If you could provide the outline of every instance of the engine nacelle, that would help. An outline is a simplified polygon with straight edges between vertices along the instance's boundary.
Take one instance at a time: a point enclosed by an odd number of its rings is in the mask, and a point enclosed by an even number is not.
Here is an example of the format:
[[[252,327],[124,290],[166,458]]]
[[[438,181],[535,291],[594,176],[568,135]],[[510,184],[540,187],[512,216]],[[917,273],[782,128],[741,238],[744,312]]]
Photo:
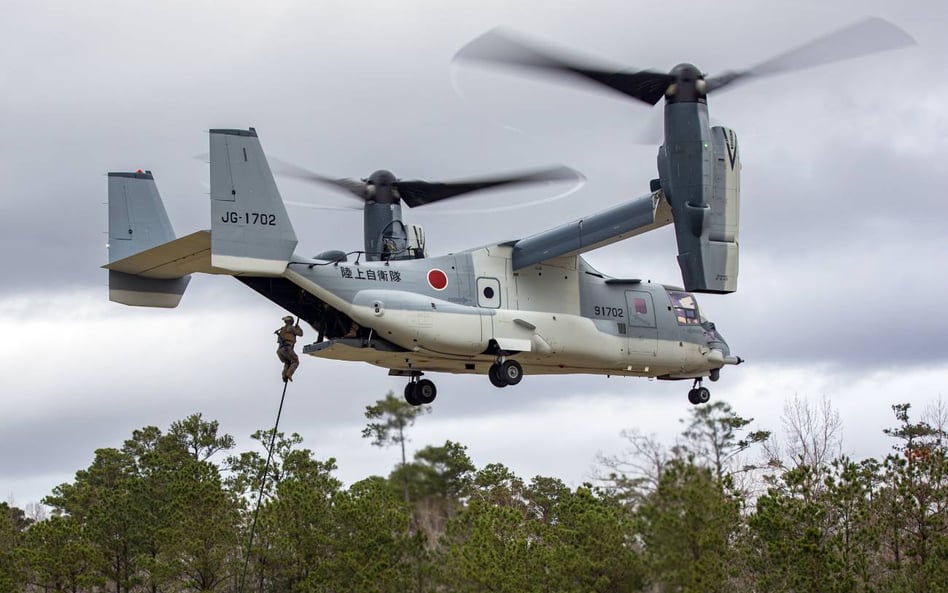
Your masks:
[[[740,161],[736,135],[731,129],[722,127],[705,128],[699,124],[681,128],[684,133],[678,138],[668,138],[659,151],[658,162],[662,189],[672,209],[679,255],[678,260],[685,289],[692,292],[709,293],[729,293],[737,290],[738,259]],[[676,106],[668,105],[665,110],[671,110]],[[706,116],[706,112],[700,112],[698,116]]]
[[[714,292],[734,292],[737,288],[739,248],[740,160],[736,133],[732,129],[719,126],[711,128],[714,160],[713,171],[713,181],[708,228],[708,245],[709,257],[705,262],[705,268],[711,272],[708,282],[709,286],[716,286]]]

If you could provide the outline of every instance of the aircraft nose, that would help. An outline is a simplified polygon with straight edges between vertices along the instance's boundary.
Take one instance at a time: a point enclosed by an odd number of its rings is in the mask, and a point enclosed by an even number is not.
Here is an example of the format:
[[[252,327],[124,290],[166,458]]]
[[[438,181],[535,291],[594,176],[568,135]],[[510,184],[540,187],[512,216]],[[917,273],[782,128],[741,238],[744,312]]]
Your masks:
[[[732,355],[729,346],[721,334],[711,322],[707,322],[703,324],[708,342],[708,347],[712,350],[708,358],[723,365],[730,364],[736,365],[744,362],[742,358]]]
[[[721,350],[724,354],[726,356],[730,354],[730,350],[728,345],[721,334],[716,328],[715,324],[711,322],[705,322],[703,325],[709,348]]]

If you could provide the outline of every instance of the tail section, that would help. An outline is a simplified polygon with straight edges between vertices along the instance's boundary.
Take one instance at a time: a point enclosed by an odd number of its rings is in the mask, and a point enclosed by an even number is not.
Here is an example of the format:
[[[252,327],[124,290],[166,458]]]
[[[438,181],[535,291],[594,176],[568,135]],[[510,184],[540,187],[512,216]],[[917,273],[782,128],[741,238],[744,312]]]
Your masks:
[[[255,130],[210,130],[210,160],[212,229],[176,239],[151,172],[113,172],[108,174],[109,216],[109,263],[105,266],[109,271],[109,292],[111,301],[135,306],[174,307],[178,305],[193,273],[264,276],[281,276],[296,247],[297,240]]]
[[[109,268],[116,263],[175,239],[174,233],[159,194],[151,172],[109,172],[108,177],[109,242]],[[113,269],[109,269],[109,297],[110,301],[136,306],[163,307],[176,307],[180,300],[191,277],[186,275],[174,278],[162,278],[146,277]]]
[[[260,275],[282,275],[298,242],[255,130],[248,130],[210,129],[210,171],[212,228],[211,239],[211,264],[216,268],[227,270],[235,274]]]

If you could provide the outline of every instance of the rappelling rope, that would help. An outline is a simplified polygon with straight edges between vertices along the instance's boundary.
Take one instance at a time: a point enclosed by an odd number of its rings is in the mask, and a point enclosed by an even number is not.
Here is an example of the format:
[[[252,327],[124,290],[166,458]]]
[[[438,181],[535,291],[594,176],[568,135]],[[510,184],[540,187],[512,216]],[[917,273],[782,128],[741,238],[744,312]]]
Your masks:
[[[260,489],[258,495],[249,536],[239,588],[239,592],[243,593],[250,556],[259,512],[271,461],[276,437],[286,393],[288,382],[284,380],[284,385],[274,427],[269,446],[268,455],[263,473],[261,479]]]

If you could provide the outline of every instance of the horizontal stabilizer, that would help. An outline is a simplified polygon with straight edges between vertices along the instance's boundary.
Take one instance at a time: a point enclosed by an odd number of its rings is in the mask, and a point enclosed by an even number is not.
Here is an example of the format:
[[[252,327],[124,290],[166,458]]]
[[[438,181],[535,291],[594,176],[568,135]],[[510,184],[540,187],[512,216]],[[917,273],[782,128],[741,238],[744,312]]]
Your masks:
[[[221,274],[233,274],[228,270],[211,267],[211,231],[202,230],[108,264],[103,267],[112,271],[153,279],[175,279],[194,273]]]

